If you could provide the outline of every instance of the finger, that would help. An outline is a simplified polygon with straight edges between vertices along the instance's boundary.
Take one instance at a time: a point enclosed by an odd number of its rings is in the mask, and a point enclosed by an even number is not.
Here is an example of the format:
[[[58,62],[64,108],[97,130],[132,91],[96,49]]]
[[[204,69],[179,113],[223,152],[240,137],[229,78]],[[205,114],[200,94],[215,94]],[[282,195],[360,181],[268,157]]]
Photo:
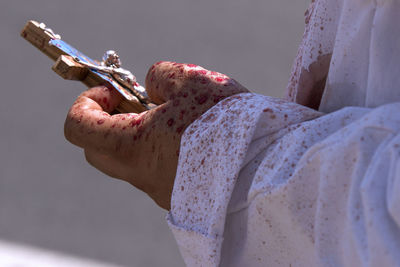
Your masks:
[[[207,70],[200,66],[189,64],[184,64],[173,62],[162,61],[153,65],[150,69],[146,77],[146,89],[152,101],[158,104],[180,97],[186,98],[189,97],[194,97],[197,93],[197,97],[201,99],[203,94],[208,92],[211,95],[215,94],[226,95],[231,95],[234,93],[243,92],[247,92],[247,90],[237,82],[225,75],[217,72]]]
[[[82,97],[86,97],[91,99],[99,105],[101,109],[102,110],[109,113],[115,110],[116,108],[120,103],[123,97],[122,97],[120,93],[113,89],[111,89],[105,86],[98,86],[100,87],[95,87],[88,90],[82,93],[78,98]]]
[[[123,179],[124,175],[125,175],[123,171],[125,167],[123,163],[120,159],[116,159],[115,157],[105,154],[101,154],[96,151],[92,150],[86,149],[84,151],[87,162],[95,168],[111,177],[119,179]]]
[[[115,109],[122,97],[112,91],[108,90],[103,87],[97,87],[89,90],[80,95],[72,106],[67,116],[64,127],[65,138],[72,143],[83,148],[93,149],[103,153],[116,152],[123,152],[124,148],[131,142],[131,137],[135,135],[140,129],[145,113],[139,114],[130,113],[128,114],[119,114],[111,116],[107,111]]]

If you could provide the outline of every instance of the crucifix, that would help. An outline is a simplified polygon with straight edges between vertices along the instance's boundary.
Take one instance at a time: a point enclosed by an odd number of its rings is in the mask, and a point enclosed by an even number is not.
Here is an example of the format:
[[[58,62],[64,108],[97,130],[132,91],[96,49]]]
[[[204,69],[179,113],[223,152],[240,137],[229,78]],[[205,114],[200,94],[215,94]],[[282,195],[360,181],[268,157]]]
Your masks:
[[[104,85],[111,87],[118,91],[124,97],[117,109],[120,113],[127,113],[131,112],[138,113],[145,111],[154,107],[156,105],[151,102],[144,88],[136,81],[136,77],[128,70],[121,67],[121,61],[117,53],[112,50],[107,51],[104,55],[101,62],[91,59],[61,39],[60,35],[56,34],[44,24],[32,20],[27,22],[20,35],[45,54],[55,61],[52,69],[63,78],[69,80],[77,80],[82,82],[90,88],[95,86]]]

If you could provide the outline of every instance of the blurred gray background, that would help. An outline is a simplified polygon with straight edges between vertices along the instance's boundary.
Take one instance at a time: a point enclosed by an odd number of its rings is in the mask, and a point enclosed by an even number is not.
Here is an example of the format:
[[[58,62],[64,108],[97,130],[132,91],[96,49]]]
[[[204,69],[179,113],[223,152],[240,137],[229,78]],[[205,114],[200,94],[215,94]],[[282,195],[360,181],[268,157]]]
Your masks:
[[[123,66],[133,71],[142,83],[149,66],[158,60],[170,60],[197,64],[229,75],[254,92],[279,97],[283,96],[292,62],[303,32],[304,20],[303,16],[309,0],[207,0],[199,1],[177,0],[116,0],[112,1],[88,0],[16,0],[10,1],[0,0],[1,67],[0,144],[0,239],[29,244],[126,266],[183,266],[183,262],[164,218],[165,212],[159,208],[144,194],[126,183],[108,178],[87,164],[81,150],[67,143],[63,136],[63,124],[67,110],[78,94],[85,89],[81,83],[63,80],[51,71],[52,62],[18,35],[27,20],[32,19],[44,22],[68,42],[91,57],[100,59],[105,50],[113,49],[118,51],[123,61]]]

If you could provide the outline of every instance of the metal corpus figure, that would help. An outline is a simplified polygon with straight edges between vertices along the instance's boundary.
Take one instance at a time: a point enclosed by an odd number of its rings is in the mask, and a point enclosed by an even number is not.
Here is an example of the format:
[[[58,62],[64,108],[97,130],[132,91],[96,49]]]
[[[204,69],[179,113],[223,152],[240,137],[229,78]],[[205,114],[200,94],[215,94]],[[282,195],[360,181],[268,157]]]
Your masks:
[[[117,81],[122,85],[127,88],[134,92],[136,91],[142,95],[138,96],[142,99],[148,99],[148,95],[143,87],[138,85],[136,78],[130,71],[123,68],[121,68],[121,61],[119,56],[116,52],[112,50],[107,50],[103,56],[102,60],[101,65],[96,65],[89,63],[81,61],[80,59],[76,57],[75,60],[79,63],[91,69],[104,73],[110,74]]]

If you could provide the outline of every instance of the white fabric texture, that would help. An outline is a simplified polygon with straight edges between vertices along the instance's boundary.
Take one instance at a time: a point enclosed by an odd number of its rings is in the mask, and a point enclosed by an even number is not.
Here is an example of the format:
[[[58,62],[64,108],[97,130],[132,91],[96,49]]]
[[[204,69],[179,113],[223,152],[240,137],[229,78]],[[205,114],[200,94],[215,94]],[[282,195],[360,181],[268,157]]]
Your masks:
[[[400,52],[399,48],[400,40],[400,0],[350,0],[344,2],[341,14],[327,83],[321,103],[320,110],[330,112],[346,106],[356,106],[375,107],[390,102],[400,101],[400,75],[397,75],[400,71]]]
[[[292,78],[289,84],[289,99],[295,101],[303,89],[300,84],[303,69],[312,72],[309,67],[322,55],[332,55],[325,73],[328,77],[320,106],[322,113],[288,101],[252,94],[242,94],[225,99],[212,108],[186,130],[181,143],[181,150],[168,221],[187,266],[400,266],[400,127],[399,52],[395,49],[400,37],[398,11],[399,1],[322,0],[311,3],[305,35],[293,68]],[[319,79],[312,79],[307,84],[317,83]],[[312,50],[316,45],[320,52]]]

